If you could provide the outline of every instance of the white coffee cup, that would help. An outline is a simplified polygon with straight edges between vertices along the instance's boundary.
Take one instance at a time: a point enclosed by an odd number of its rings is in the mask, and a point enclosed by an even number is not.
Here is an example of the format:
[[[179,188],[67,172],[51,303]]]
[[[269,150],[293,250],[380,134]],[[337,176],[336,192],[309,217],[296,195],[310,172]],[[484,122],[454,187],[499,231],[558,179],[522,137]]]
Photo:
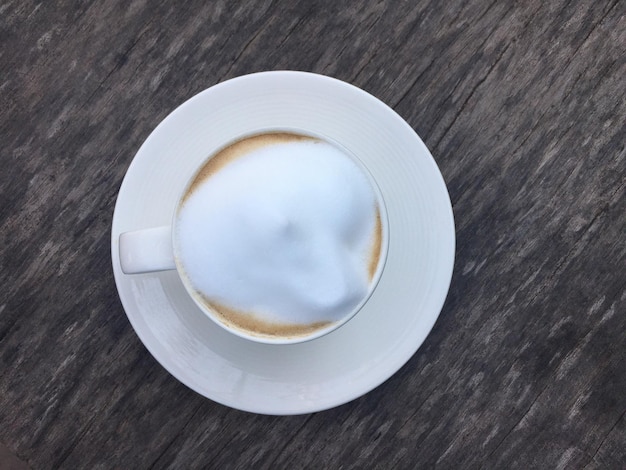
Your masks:
[[[338,328],[354,317],[367,301],[375,289],[385,265],[388,247],[389,231],[384,200],[373,178],[361,161],[336,142],[324,136],[317,135],[302,129],[261,129],[256,132],[238,137],[228,144],[215,150],[190,176],[184,191],[180,195],[172,219],[171,225],[122,233],[119,238],[119,252],[122,271],[127,275],[169,270],[176,270],[187,292],[201,311],[213,321],[230,332],[243,338],[258,342],[274,344],[288,344],[306,341],[322,336]],[[323,190],[334,190],[337,194],[337,205],[341,207],[343,197],[347,198],[345,204],[353,204],[354,194],[363,194],[363,183],[349,167],[353,165],[359,175],[363,176],[375,202],[375,221],[372,230],[374,243],[366,250],[367,261],[365,265],[367,279],[365,288],[360,280],[364,277],[353,268],[352,260],[361,259],[355,255],[356,247],[345,256],[346,260],[351,260],[346,272],[354,273],[354,282],[350,276],[340,275],[337,279],[348,279],[344,284],[357,286],[352,289],[346,288],[347,297],[339,299],[330,321],[325,317],[320,317],[320,321],[286,321],[273,319],[259,321],[259,314],[238,306],[241,299],[231,299],[237,306],[216,300],[206,293],[207,289],[199,289],[200,280],[206,284],[202,273],[189,267],[189,260],[197,246],[190,242],[183,241],[189,238],[186,231],[207,230],[200,224],[183,218],[184,224],[179,221],[192,209],[186,209],[188,198],[202,196],[194,196],[198,184],[207,188],[223,180],[223,184],[227,184],[229,176],[234,178],[238,175],[246,175],[253,164],[259,165],[260,152],[272,155],[273,160],[266,160],[277,166],[281,161],[277,153],[278,145],[294,145],[296,149],[306,149],[306,152],[326,152],[323,157],[332,160],[336,152],[346,159],[351,160],[349,164],[343,160],[337,164],[347,172],[339,176],[347,181],[346,188],[334,186]],[[326,242],[310,245],[305,235],[305,241],[293,254],[297,257],[304,257],[305,264],[315,264],[320,257],[313,253],[326,246],[333,248],[339,245],[341,250],[346,244],[344,238],[325,246]],[[232,223],[219,224],[224,217],[216,219],[220,244],[229,239],[229,230],[237,226]],[[291,213],[298,218],[304,212],[302,225],[297,221],[293,223],[296,231],[309,226],[305,208]],[[260,286],[259,291],[268,298],[279,296],[284,289],[278,286],[275,292]],[[276,254],[284,248],[279,242],[291,240],[279,238],[277,243],[267,245],[266,251]],[[278,281],[291,283],[293,276],[287,271],[275,270],[279,272]],[[267,275],[260,276],[261,281],[275,273],[272,265],[253,266],[256,268],[268,269]],[[289,189],[307,186],[314,192],[317,186],[325,185],[306,184],[304,180],[297,184],[290,185]],[[327,280],[330,276],[324,275],[317,276],[317,281],[311,283],[311,289]],[[321,217],[321,223],[325,223],[324,210],[313,210],[310,217]],[[364,234],[348,237],[360,240],[358,247],[364,253]],[[257,235],[253,229],[249,234],[245,233],[252,242],[256,243]],[[269,184],[270,191],[282,183],[279,177],[273,184]],[[316,173],[315,167],[302,170],[303,174]],[[244,199],[249,196],[253,202],[259,198],[258,194],[245,195]],[[252,214],[261,219],[261,226],[265,228],[263,215],[258,216],[253,209]],[[307,278],[306,270],[297,267],[297,272]],[[232,283],[228,286],[228,292],[237,292]],[[317,289],[322,296],[326,295],[327,288]],[[331,211],[336,209],[334,201],[326,210]],[[333,221],[330,225],[332,236],[336,231]],[[352,183],[358,186],[359,191],[351,191]],[[331,180],[336,168],[331,166],[333,170],[327,178]],[[313,193],[305,193],[309,196],[324,198]],[[352,217],[350,210],[345,210],[345,216]],[[291,260],[289,265],[298,266],[297,261]],[[249,255],[250,264],[254,264],[253,255]],[[316,303],[314,314],[321,308]],[[338,252],[337,256],[343,260],[344,255]],[[322,150],[318,150],[312,145],[323,144],[318,146]],[[331,220],[337,220],[336,214],[332,215]],[[207,276],[209,282],[216,277]],[[197,252],[211,251],[203,248]],[[297,289],[293,295],[298,300]],[[301,290],[306,281],[299,284]],[[233,273],[226,273],[231,277],[235,278]],[[239,297],[245,297],[246,290]],[[296,169],[296,177],[301,169]],[[365,226],[363,221],[357,226]],[[260,302],[253,298],[250,302]],[[348,205],[349,208],[361,206]],[[211,173],[208,177],[204,173]],[[327,177],[322,173],[320,177]],[[225,172],[226,167],[230,173]]]

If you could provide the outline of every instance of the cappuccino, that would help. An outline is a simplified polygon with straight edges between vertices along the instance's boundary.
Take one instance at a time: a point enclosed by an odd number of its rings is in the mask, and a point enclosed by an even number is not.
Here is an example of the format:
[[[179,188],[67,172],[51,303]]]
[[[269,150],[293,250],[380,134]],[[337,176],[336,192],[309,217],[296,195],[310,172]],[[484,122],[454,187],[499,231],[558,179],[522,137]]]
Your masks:
[[[304,336],[340,321],[359,307],[369,294],[381,259],[382,228],[380,201],[365,170],[337,146],[320,139],[289,133],[267,133],[239,140],[211,157],[191,181],[177,209],[174,238],[176,263],[185,283],[196,299],[226,325],[249,335],[271,337],[291,337]]]

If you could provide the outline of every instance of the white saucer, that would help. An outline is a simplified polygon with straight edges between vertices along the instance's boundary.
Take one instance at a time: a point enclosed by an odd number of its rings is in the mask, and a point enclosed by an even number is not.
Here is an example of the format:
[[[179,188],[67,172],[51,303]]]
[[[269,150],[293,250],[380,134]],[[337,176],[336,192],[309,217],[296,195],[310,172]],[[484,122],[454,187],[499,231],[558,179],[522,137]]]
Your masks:
[[[390,108],[361,89],[331,78],[303,72],[280,71],[248,75],[224,82],[200,93],[172,112],[145,141],[131,164],[119,192],[112,225],[112,263],[118,291],[129,320],[148,350],[173,376],[197,392],[224,405],[251,412],[281,415],[315,412],[343,404],[371,390],[393,375],[416,351],[433,327],[445,300],[452,275],[455,246],[453,213],[445,183],[430,153],[411,127]],[[385,201],[389,220],[389,250],[386,266],[376,290],[364,308],[344,326],[325,336],[305,343],[290,345],[270,345],[250,342],[223,330],[202,314],[187,295],[175,271],[137,275],[123,275],[119,264],[118,239],[121,232],[170,224],[177,197],[196,167],[215,149],[243,134],[269,128],[299,128],[328,137],[344,146],[363,161],[377,181]]]

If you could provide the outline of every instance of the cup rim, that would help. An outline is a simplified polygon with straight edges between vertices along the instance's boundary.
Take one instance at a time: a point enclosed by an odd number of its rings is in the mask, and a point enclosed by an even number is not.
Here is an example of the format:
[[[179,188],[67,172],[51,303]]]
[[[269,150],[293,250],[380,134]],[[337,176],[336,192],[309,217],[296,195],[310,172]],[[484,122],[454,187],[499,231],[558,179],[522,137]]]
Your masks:
[[[356,316],[368,302],[376,289],[382,276],[386,264],[389,248],[389,226],[388,213],[383,195],[376,180],[363,161],[351,151],[334,139],[309,130],[286,126],[258,127],[260,128],[239,135],[214,148],[199,164],[190,174],[176,202],[171,221],[171,239],[176,267],[176,271],[188,295],[204,315],[226,331],[244,339],[263,344],[284,345],[308,342],[324,336],[340,328]],[[178,256],[178,245],[176,241],[176,222],[178,213],[184,202],[185,196],[197,176],[204,166],[218,153],[237,142],[261,135],[282,133],[293,134],[318,139],[331,144],[339,149],[355,163],[365,174],[376,196],[381,224],[381,236],[380,255],[376,270],[371,280],[366,294],[357,305],[340,319],[325,327],[315,330],[308,334],[289,336],[278,336],[259,334],[232,326],[223,320],[200,300],[196,291],[188,277],[184,274],[184,270]]]

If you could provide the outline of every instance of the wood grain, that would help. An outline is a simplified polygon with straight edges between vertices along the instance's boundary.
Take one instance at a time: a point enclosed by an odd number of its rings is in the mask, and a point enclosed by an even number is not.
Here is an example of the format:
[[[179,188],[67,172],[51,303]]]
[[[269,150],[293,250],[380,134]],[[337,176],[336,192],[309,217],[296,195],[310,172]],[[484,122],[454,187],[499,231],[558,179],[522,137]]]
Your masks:
[[[527,2],[466,0],[400,2],[260,1],[160,2],[105,0],[99,2],[6,0],[0,3],[0,159],[0,386],[0,443],[32,468],[626,468],[626,243],[626,4],[623,0]],[[307,70],[340,78],[365,89],[393,107],[423,138],[440,166],[451,195],[457,227],[457,259],[449,296],[436,326],[416,355],[390,380],[362,398],[327,412],[291,417],[260,416],[229,409],[197,395],[171,377],[149,354],[132,330],[118,299],[110,265],[110,227],[117,191],[134,154],[153,128],[178,104],[215,83],[250,72],[277,69]]]

